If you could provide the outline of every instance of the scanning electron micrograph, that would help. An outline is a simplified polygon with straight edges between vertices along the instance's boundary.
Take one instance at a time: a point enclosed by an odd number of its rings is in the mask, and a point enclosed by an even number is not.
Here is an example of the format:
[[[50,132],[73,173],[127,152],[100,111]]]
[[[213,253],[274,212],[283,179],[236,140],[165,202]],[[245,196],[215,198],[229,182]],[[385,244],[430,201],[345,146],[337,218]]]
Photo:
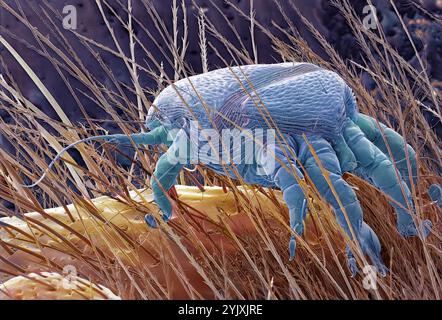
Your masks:
[[[442,72],[442,1],[423,0],[377,1],[319,0],[6,0],[0,1],[0,300],[138,300],[140,307],[153,309],[176,319],[274,317],[297,300],[440,300],[442,294]]]

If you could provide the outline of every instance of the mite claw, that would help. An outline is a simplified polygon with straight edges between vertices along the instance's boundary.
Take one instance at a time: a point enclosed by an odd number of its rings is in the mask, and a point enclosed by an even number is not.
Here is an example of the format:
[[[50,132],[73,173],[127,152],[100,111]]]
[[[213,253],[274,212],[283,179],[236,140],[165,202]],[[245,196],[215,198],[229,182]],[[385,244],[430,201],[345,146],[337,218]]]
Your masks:
[[[360,241],[361,247],[364,253],[365,253],[369,256],[371,261],[376,268],[379,273],[384,277],[385,277],[388,272],[388,267],[387,269],[382,260],[381,253],[381,245],[379,239],[376,234],[367,223],[363,222],[361,227],[360,236]]]
[[[356,259],[355,259],[353,254],[348,246],[347,246],[346,250],[347,254],[347,263],[351,273],[351,277],[354,278],[359,272],[359,270],[357,266]]]
[[[431,230],[433,225],[431,221],[428,219],[427,219],[422,222],[423,234],[424,238],[426,238],[429,234]]]
[[[291,236],[289,244],[289,248],[290,256],[289,260],[292,261],[294,260],[296,252],[296,241],[294,236]]]
[[[398,231],[402,236],[406,238],[418,236],[419,232],[414,223],[413,221],[412,223],[411,223],[407,225],[398,225],[397,230],[398,228]],[[421,227],[422,234],[424,239],[428,236],[430,232],[432,227],[432,222],[427,219],[422,222],[420,227]]]
[[[442,188],[441,186],[437,184],[432,184],[434,185],[431,185],[428,191],[429,194],[432,201],[436,202],[439,207],[442,208]]]
[[[153,228],[157,228],[158,226],[158,225],[155,218],[152,214],[146,214],[144,218],[145,221],[149,227]]]
[[[354,258],[348,258],[348,265],[351,273],[351,277],[354,278],[359,272],[359,270],[356,263],[356,259]]]
[[[384,278],[386,277],[389,271],[389,270],[386,266],[382,264],[383,265],[377,266],[377,269],[380,275]]]

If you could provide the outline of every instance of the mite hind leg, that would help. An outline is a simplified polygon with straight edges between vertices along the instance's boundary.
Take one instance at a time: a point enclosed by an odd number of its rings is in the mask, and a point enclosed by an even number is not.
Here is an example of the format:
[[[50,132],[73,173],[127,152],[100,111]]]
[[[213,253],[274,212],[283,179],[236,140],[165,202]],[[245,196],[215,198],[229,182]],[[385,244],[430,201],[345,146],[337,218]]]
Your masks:
[[[289,139],[289,144],[280,145],[277,143],[268,144],[257,153],[256,160],[263,172],[273,184],[280,188],[283,193],[284,200],[289,210],[290,224],[290,229],[300,236],[303,236],[304,226],[304,220],[306,216],[307,204],[306,197],[300,183],[304,178],[296,163],[296,147],[293,140]],[[294,259],[296,250],[296,241],[295,236],[291,235],[289,246],[290,261]]]
[[[302,147],[302,163],[310,178],[321,195],[333,207],[337,221],[351,239],[355,236],[364,254],[368,255],[381,274],[386,274],[387,269],[383,263],[380,253],[381,249],[379,241],[377,236],[374,232],[363,220],[363,212],[353,188],[343,179],[340,164],[337,156],[331,145],[325,140],[321,138],[310,138],[309,141],[317,156],[323,169],[329,178],[339,200],[335,196],[319,165],[305,142]],[[358,272],[355,258],[347,245],[347,253],[348,263],[353,276]]]
[[[357,163],[355,155],[353,153],[345,141],[345,140],[341,134],[330,141],[335,152],[339,160],[340,165],[342,172],[350,172],[354,171],[357,167]]]
[[[369,140],[393,161],[401,174],[409,189],[412,190],[412,184],[416,184],[418,175],[416,153],[410,145],[406,144],[402,136],[392,129],[381,123],[379,124],[381,128],[379,128],[374,118],[363,114],[358,114],[355,122]],[[437,184],[430,186],[428,192],[433,201],[435,201],[442,207],[441,187]]]
[[[403,236],[408,237],[415,236],[419,234],[413,219],[414,207],[410,191],[407,185],[402,179],[400,173],[396,171],[392,162],[382,151],[366,138],[364,134],[358,126],[350,120],[348,120],[344,129],[344,137],[347,143],[355,155],[358,162],[358,170],[364,178],[368,179],[372,183],[391,198],[390,204],[394,207],[397,215],[397,226],[398,230]],[[423,225],[423,236],[428,235],[431,222],[427,219]]]
[[[429,193],[431,200],[435,202],[441,209],[442,207],[442,188],[440,185],[434,184],[432,185],[431,185],[429,189]]]
[[[409,189],[411,190],[411,184],[416,184],[417,178],[417,168],[416,153],[412,147],[406,143],[401,135],[394,130],[379,122],[380,129],[375,119],[369,116],[363,114],[359,114],[356,118],[355,123],[361,130],[369,141],[370,141],[394,163],[401,174],[402,178],[406,182]]]

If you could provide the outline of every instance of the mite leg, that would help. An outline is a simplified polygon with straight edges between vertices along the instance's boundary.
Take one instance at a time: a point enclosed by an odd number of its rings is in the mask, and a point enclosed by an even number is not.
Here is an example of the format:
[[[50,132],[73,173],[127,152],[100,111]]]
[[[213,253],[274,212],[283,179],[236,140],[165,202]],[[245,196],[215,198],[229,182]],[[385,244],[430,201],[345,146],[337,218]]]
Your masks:
[[[369,140],[386,155],[393,161],[401,174],[409,189],[411,190],[411,184],[416,183],[417,175],[417,169],[416,154],[414,150],[410,145],[406,144],[402,136],[392,129],[380,123],[381,130],[378,126],[375,119],[363,114],[359,114],[356,118],[355,124],[358,125],[368,140]],[[411,171],[411,182],[410,179],[410,169]],[[407,153],[408,157],[409,161],[407,161]]]
[[[67,146],[60,151],[54,158],[50,163],[47,168],[43,174],[35,183],[28,185],[21,185],[26,188],[31,188],[37,186],[45,177],[49,171],[58,160],[61,159],[62,155],[70,149],[78,145],[79,144],[91,141],[101,140],[108,141],[112,143],[121,144],[130,144],[131,139],[127,136],[122,134],[118,134],[114,135],[105,135],[88,137],[77,141]],[[133,134],[131,136],[133,140],[136,144],[158,144],[167,143],[167,131],[164,127],[160,126],[148,133]]]
[[[294,146],[274,144],[269,144],[257,154],[257,162],[263,169],[265,173],[274,184],[282,190],[284,200],[288,206],[290,219],[290,228],[300,236],[302,236],[304,229],[304,221],[306,214],[307,205],[306,198],[302,189],[298,182],[305,177],[296,165],[296,161],[293,157],[295,150]],[[291,235],[289,246],[290,260],[294,260],[296,249],[296,243],[295,236]]]
[[[151,178],[151,186],[153,193],[155,203],[157,204],[162,213],[162,219],[166,222],[171,218],[172,212],[172,205],[166,193],[170,190],[175,183],[180,171],[188,161],[189,142],[184,131],[180,129],[180,131],[172,144],[166,153],[161,156],[158,161],[153,175]],[[157,223],[153,215],[147,214],[144,219],[148,225],[153,228],[157,227]]]
[[[389,156],[390,154],[382,134],[383,133],[394,159],[390,159],[394,161],[397,167],[410,190],[411,190],[410,171],[411,169],[411,178],[413,183],[416,184],[417,176],[417,167],[416,154],[413,148],[407,144],[407,152],[405,147],[405,142],[402,136],[397,133],[397,132],[381,123],[380,124],[382,131],[378,127],[375,119],[363,114],[359,114],[355,123],[359,126],[368,139],[385,154]],[[442,195],[441,187],[437,185],[433,185],[429,188],[428,192],[433,201],[435,201],[442,207]],[[439,189],[439,198],[435,197]],[[409,161],[407,161],[407,154],[408,152],[408,157]]]
[[[336,154],[339,160],[340,166],[342,171],[345,172],[350,172],[356,169],[357,165],[357,162],[355,156],[347,144],[342,136],[342,134],[331,141],[331,143]]]
[[[436,202],[441,209],[442,207],[442,188],[440,185],[434,184],[430,186],[429,191],[430,199],[431,197],[432,201]]]
[[[358,162],[358,169],[362,174],[362,176],[368,179],[378,188],[394,200],[390,202],[397,214],[397,227],[399,232],[406,237],[414,236],[418,235],[418,231],[414,223],[413,217],[409,212],[414,212],[414,208],[411,194],[407,185],[397,173],[392,163],[388,157],[372,143],[367,139],[361,129],[350,120],[348,120],[344,130],[344,137],[350,147],[355,155]],[[427,220],[424,223],[424,236],[428,235],[431,222]]]
[[[363,222],[363,212],[353,188],[343,179],[339,161],[333,148],[326,140],[318,138],[310,138],[309,142],[317,155],[323,168],[326,172],[335,191],[343,207],[341,207],[324,176],[323,172],[304,141],[303,150],[302,162],[310,178],[326,201],[332,205],[338,222],[350,238],[354,239],[350,229],[350,225],[359,243],[364,254],[368,255],[378,269],[380,273],[385,274],[387,270],[382,261],[380,254],[380,247],[378,238],[371,228]],[[355,258],[347,246],[348,263],[353,276],[358,272]],[[348,222],[345,216],[345,212],[347,214]]]
[[[130,145],[132,140],[136,145],[146,144],[144,145],[152,145],[167,144],[168,140],[168,134],[167,130],[163,126],[159,126],[151,131],[146,133],[130,134],[132,135],[118,134],[101,136],[100,138],[103,140],[108,141],[112,143],[119,144],[126,144]]]

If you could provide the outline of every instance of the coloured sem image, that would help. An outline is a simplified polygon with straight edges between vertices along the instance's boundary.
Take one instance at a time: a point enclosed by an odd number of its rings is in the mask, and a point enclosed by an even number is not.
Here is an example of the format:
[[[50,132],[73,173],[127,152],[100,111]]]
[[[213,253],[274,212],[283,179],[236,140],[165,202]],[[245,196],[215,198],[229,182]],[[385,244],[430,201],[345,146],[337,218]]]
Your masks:
[[[149,306],[179,319],[270,317],[278,300],[289,308],[293,300],[440,300],[442,296],[442,52],[442,2],[429,0],[97,0],[0,0],[0,300],[139,300],[150,300]]]

